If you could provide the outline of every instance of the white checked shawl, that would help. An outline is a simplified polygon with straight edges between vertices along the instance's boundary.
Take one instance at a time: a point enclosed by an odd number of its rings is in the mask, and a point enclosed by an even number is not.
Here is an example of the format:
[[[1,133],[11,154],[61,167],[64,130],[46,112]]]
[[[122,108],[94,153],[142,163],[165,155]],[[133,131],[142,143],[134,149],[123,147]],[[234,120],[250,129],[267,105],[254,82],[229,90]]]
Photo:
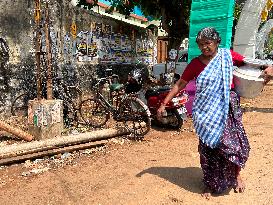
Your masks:
[[[229,109],[229,103],[231,78],[232,74],[233,64],[231,54],[229,49],[219,48],[217,54],[210,62],[200,74],[196,80],[196,92],[195,99],[193,105],[193,121],[196,132],[199,137],[201,141],[212,148],[216,148],[219,143],[224,130],[227,117]]]

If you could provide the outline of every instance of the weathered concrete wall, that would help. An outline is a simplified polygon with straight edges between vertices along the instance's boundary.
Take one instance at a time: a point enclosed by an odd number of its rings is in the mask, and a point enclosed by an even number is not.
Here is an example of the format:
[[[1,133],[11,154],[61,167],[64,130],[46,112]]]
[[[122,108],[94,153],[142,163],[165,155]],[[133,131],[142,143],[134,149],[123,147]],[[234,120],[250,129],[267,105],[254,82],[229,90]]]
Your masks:
[[[36,92],[35,67],[35,52],[34,39],[35,35],[34,8],[34,0],[0,0],[0,37],[6,41],[9,47],[9,61],[0,69],[4,69],[8,72],[4,72],[8,81],[7,85],[2,85],[0,80],[0,113],[4,113],[9,114],[11,101],[20,93],[25,92],[32,92],[34,97]],[[138,36],[144,36],[149,34],[145,29],[136,27],[101,15],[96,13],[87,11],[81,8],[75,7],[70,4],[70,0],[51,0],[49,5],[52,24],[51,29],[52,33],[53,57],[53,67],[54,77],[59,76],[63,77],[68,84],[72,84],[79,83],[85,89],[90,88],[90,81],[97,70],[97,65],[90,62],[78,62],[72,54],[67,59],[64,50],[64,38],[66,34],[70,36],[70,27],[74,21],[77,26],[77,34],[81,31],[91,31],[92,22],[101,23],[105,25],[107,24],[112,26],[112,31],[116,33],[121,33],[126,35],[134,40]],[[115,73],[120,75],[123,80],[125,79],[127,74],[133,67],[129,65],[120,65],[118,64],[113,66]],[[46,56],[42,56],[42,74],[45,79],[46,60]],[[45,46],[42,46],[42,51],[45,51]],[[1,71],[0,75],[4,75]],[[134,34],[131,32],[134,30]]]
[[[25,1],[16,0],[12,1],[8,0],[0,0],[0,38],[5,41],[9,48],[9,58],[5,60],[4,64],[1,65],[0,70],[0,78],[6,79],[4,81],[0,81],[0,113],[8,113],[10,109],[10,105],[11,101],[15,94],[14,92],[15,88],[15,82],[12,77],[17,71],[22,64],[28,59],[31,54],[30,51],[32,48],[32,30],[30,22],[31,18],[30,13],[31,9],[30,5],[31,0],[23,0]],[[3,56],[0,55],[0,57],[3,61]],[[34,67],[34,64],[30,65]]]
[[[28,55],[29,52],[32,47],[32,30],[30,22],[31,18],[30,14],[31,10],[30,4],[31,0],[23,0],[25,1],[17,0],[12,1],[8,0],[1,0],[0,3],[0,37],[6,39],[10,49],[10,63],[15,63],[19,62]]]

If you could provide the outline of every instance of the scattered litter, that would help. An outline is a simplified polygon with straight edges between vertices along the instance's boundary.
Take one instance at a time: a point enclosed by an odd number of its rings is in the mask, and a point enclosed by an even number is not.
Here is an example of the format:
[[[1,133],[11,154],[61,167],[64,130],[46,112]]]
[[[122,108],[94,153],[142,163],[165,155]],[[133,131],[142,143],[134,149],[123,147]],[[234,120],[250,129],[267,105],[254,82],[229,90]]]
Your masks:
[[[35,168],[29,171],[25,172],[22,173],[22,176],[28,176],[34,174],[40,174],[45,172],[49,170],[51,168],[45,167],[43,168]]]
[[[71,134],[76,135],[80,134],[81,133],[77,130],[75,129],[71,131]]]
[[[35,163],[39,163],[45,160],[43,159],[36,159],[32,162]]]
[[[61,159],[65,159],[70,157],[71,155],[71,153],[65,152],[61,157]]]
[[[114,138],[110,139],[110,142],[117,144],[123,145],[125,143],[125,139],[123,138]]]
[[[24,164],[24,167],[29,168],[33,166],[33,164],[30,160],[26,160]]]
[[[86,154],[89,155],[97,151],[96,148],[92,148],[90,149],[86,149],[81,152],[82,154]]]

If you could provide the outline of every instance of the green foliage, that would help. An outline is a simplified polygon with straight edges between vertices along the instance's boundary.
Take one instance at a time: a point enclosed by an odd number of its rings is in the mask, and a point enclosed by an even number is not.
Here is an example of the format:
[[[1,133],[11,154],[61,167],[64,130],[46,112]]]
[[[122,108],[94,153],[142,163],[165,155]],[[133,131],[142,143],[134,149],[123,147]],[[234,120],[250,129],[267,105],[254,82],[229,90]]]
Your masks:
[[[270,33],[268,37],[268,39],[265,46],[267,51],[268,51],[268,53],[273,51],[273,31],[271,32]]]
[[[95,0],[93,1],[94,3],[93,4],[87,3],[86,0],[79,0],[78,5],[78,6],[82,6],[85,10],[86,9],[90,10],[93,6],[97,5],[98,1],[99,0]]]
[[[126,15],[130,15],[130,13],[132,13],[135,6],[137,6],[141,7],[143,13],[147,16],[152,16],[155,18],[159,18],[161,15],[161,10],[160,8],[157,0],[106,0],[111,4],[111,8],[109,9],[113,10],[114,8],[122,14]],[[79,0],[78,6],[82,6],[86,9],[90,9],[94,6],[97,5],[98,0],[95,0],[93,4],[86,3],[86,0]]]
[[[242,10],[242,5],[238,4],[235,4],[234,13],[234,18],[237,22],[238,21]]]
[[[160,19],[164,14],[164,12],[169,14],[168,17],[172,14],[172,21],[174,21],[179,15],[183,15],[187,25],[189,25],[189,14],[190,10],[191,0],[107,0],[111,5],[110,11],[111,10],[115,9],[114,8],[122,14],[129,16],[133,11],[134,7],[136,6],[140,7],[142,11],[145,16],[149,16],[155,19]],[[78,6],[82,6],[86,9],[90,9],[94,6],[97,5],[98,0],[94,0],[94,4],[92,4],[86,3],[86,0],[79,0]],[[170,21],[166,23],[170,23],[171,19],[167,19]]]
[[[273,19],[273,8],[269,11],[268,15],[268,19]]]
[[[153,18],[158,19],[162,16],[160,4],[159,3],[160,1],[153,0],[149,1],[145,0],[140,0],[139,2],[139,6],[140,6],[142,11],[144,15],[148,16],[152,16]]]
[[[154,19],[161,19],[161,23],[162,27],[168,34],[170,38],[169,46],[173,48],[178,48],[181,43],[183,38],[188,37],[189,27],[189,21],[191,2],[193,0],[107,0],[111,6],[110,11],[114,9],[123,14],[129,16],[133,11],[135,6],[140,7],[144,15],[148,17],[152,17]],[[98,0],[94,0],[94,4],[90,4],[86,3],[86,0],[80,0],[77,6],[82,6],[87,9],[89,9],[96,5]]]

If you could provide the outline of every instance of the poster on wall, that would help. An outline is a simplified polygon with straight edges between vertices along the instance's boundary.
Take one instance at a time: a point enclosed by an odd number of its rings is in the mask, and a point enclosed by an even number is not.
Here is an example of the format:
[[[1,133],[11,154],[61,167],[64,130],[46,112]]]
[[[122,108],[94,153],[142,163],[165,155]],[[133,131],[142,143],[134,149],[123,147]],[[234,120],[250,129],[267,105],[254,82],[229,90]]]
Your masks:
[[[110,39],[105,37],[106,38],[102,38],[100,44],[101,45],[99,51],[100,62],[103,63],[111,63],[112,58],[110,44]]]
[[[98,54],[98,50],[100,45],[100,40],[96,38],[90,38],[90,41],[88,45],[88,55],[92,60],[97,62],[98,57],[99,58]]]
[[[72,56],[72,52],[71,39],[68,33],[68,31],[64,37],[63,51],[64,55],[64,61],[65,63],[69,62]]]
[[[137,61],[141,62],[141,63],[149,65],[153,65],[154,61],[153,57],[154,49],[153,41],[151,39],[147,39],[148,38],[144,39],[136,39],[136,45]]]
[[[102,24],[102,37],[99,37],[98,48],[98,54],[100,62],[101,63],[111,63],[112,57],[110,45],[111,41],[112,26],[106,24]]]
[[[115,34],[117,33],[112,33],[111,38],[111,49],[117,51],[121,50],[121,35],[119,33]]]
[[[101,63],[122,64],[127,64],[131,63],[133,54],[132,49],[132,47],[130,39],[126,35],[122,35],[119,33],[113,33],[110,35],[104,35],[104,37],[100,39],[99,53],[100,61]]]
[[[90,22],[90,31],[80,31],[74,40],[68,32],[64,37],[64,60],[69,62],[71,58],[72,59],[78,62],[86,62],[94,64],[99,63],[124,64],[130,64],[136,60],[139,62],[150,65],[154,65],[156,58],[156,47],[153,42],[152,38],[140,36],[138,39],[132,40],[126,35],[112,32],[113,28],[109,25],[95,22]]]
[[[112,26],[106,24],[102,24],[102,28],[103,38],[109,38],[112,32]]]
[[[98,45],[99,43],[97,38],[94,37],[96,36],[92,36],[92,33],[88,31],[83,32],[82,30],[80,33],[78,33],[76,40],[76,49],[77,49],[76,53],[76,57],[79,62],[87,62],[96,63],[98,59]]]
[[[132,62],[132,48],[131,43],[128,37],[129,36],[124,35],[122,36],[121,37],[121,49],[123,56],[123,58],[121,63],[126,64],[128,64]]]
[[[95,25],[95,29],[92,31],[93,33],[96,37],[97,38],[102,38],[103,36],[103,28],[102,30],[103,24],[101,23],[96,22]]]
[[[115,63],[113,64],[120,63],[121,61],[122,56],[121,45],[121,35],[119,33],[115,34],[117,33],[113,33],[112,32],[110,41],[111,57],[111,63]]]

